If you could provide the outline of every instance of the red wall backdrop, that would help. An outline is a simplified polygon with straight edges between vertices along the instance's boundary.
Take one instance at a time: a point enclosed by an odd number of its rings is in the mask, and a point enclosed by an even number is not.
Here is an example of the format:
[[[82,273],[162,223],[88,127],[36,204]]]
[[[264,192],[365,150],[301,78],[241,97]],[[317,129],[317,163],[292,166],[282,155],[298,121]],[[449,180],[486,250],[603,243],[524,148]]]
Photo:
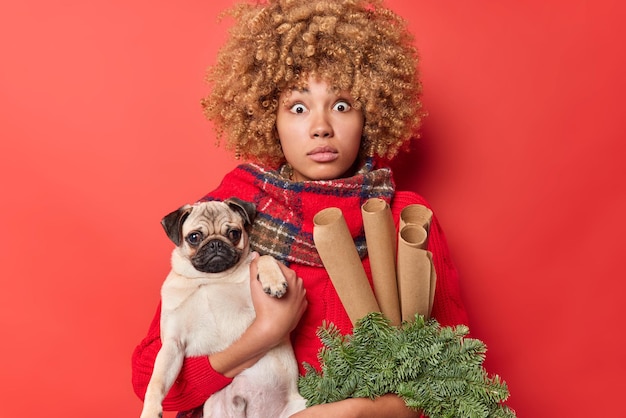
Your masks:
[[[176,2],[133,0],[98,2],[27,0],[2,4],[0,15],[0,178],[2,183],[0,309],[0,416],[137,416],[141,406],[130,386],[130,353],[147,328],[157,303],[159,287],[168,270],[171,247],[158,222],[164,214],[212,189],[235,161],[215,145],[213,133],[201,113],[198,101],[206,91],[203,77],[225,35],[226,25],[217,23],[215,15],[232,1],[194,1]],[[488,344],[487,368],[507,380],[512,394],[509,403],[521,417],[612,416],[622,396],[625,365],[622,348],[625,288],[623,266],[626,201],[624,179],[624,15],[618,0],[488,1],[389,1],[389,5],[407,18],[421,50],[425,105],[429,112],[421,142],[397,162],[398,184],[425,194],[439,215],[460,272],[473,333]]]

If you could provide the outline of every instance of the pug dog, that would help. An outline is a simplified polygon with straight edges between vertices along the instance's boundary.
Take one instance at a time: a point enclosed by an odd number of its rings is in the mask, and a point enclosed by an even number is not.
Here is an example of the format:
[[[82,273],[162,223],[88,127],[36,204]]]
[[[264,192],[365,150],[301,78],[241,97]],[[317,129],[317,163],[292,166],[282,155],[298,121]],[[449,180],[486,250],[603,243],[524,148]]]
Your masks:
[[[255,318],[250,291],[250,264],[254,256],[249,249],[247,229],[256,214],[254,204],[235,198],[222,201],[208,201],[185,206],[165,216],[161,222],[168,236],[176,245],[171,258],[172,269],[162,286],[161,337],[162,343],[146,393],[141,418],[157,418],[162,416],[162,402],[179,373],[185,356],[205,356],[224,350],[242,335]],[[305,408],[306,402],[297,391],[298,367],[291,345],[288,340],[270,351],[254,365],[237,375],[229,385],[214,394],[204,404],[204,418],[280,418],[287,417]],[[270,256],[260,256],[258,262],[258,278],[267,294],[278,299],[287,292],[287,283],[275,259]]]

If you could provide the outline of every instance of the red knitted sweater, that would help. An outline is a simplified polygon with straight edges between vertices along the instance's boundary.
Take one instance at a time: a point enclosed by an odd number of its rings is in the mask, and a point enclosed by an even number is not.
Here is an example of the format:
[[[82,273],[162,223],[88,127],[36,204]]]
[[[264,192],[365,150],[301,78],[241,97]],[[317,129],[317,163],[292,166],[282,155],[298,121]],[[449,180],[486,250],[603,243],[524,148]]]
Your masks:
[[[312,243],[313,216],[322,209],[333,206],[341,209],[362,258],[364,268],[371,281],[369,260],[366,253],[360,206],[370,197],[379,197],[389,201],[397,228],[400,211],[407,205],[417,203],[429,206],[422,197],[412,192],[395,192],[389,169],[366,170],[351,178],[329,181],[295,183],[284,179],[278,172],[247,164],[238,167],[226,176],[218,189],[204,197],[203,200],[217,199],[221,200],[234,196],[256,203],[258,212],[251,235],[251,247],[261,253],[269,253],[289,265],[303,279],[307,292],[308,308],[292,336],[295,354],[303,372],[302,363],[306,362],[317,367],[319,363],[317,356],[321,343],[315,334],[324,319],[335,324],[344,334],[352,331],[352,325],[326,272],[322,266]],[[437,273],[437,283],[432,315],[443,325],[468,324],[468,318],[461,299],[457,272],[451,262],[445,238],[436,217],[432,219],[427,247],[432,253],[434,266]],[[227,385],[232,380],[214,371],[207,356],[185,359],[182,371],[162,405],[167,410],[188,410],[203,404],[210,395]],[[143,399],[161,343],[160,338],[160,304],[147,335],[134,351],[132,359],[132,381],[136,394]]]

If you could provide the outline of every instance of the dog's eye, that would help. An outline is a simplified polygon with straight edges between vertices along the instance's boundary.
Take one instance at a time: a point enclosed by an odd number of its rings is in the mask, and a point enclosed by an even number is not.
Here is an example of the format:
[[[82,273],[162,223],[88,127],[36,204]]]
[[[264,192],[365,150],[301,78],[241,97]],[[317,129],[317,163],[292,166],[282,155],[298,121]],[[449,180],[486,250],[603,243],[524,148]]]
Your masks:
[[[199,245],[201,242],[203,237],[201,232],[195,231],[187,235],[186,240],[190,245],[195,246]]]
[[[228,236],[232,243],[236,244],[240,239],[242,234],[243,233],[239,230],[237,229],[233,229],[228,232]]]

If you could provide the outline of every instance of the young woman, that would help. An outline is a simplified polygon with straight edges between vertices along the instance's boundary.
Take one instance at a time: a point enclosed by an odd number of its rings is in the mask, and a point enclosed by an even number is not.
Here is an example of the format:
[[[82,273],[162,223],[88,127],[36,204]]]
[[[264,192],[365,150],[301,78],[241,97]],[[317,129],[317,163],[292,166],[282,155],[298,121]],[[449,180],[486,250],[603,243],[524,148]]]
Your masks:
[[[220,186],[202,199],[224,199],[233,196],[256,203],[258,213],[251,231],[251,247],[260,253],[272,255],[284,263],[290,291],[280,300],[266,297],[254,279],[251,284],[257,319],[240,340],[219,354],[186,359],[182,371],[164,403],[164,409],[188,411],[179,416],[201,416],[201,405],[213,394],[284,338],[291,338],[298,362],[319,366],[317,355],[322,345],[315,333],[323,321],[332,322],[344,333],[350,333],[353,327],[313,244],[313,215],[329,206],[341,208],[367,274],[371,278],[361,216],[361,204],[375,196],[389,202],[397,226],[400,210],[412,203],[429,204],[416,193],[396,190],[391,171],[383,164],[400,151],[416,133],[422,118],[416,51],[402,19],[377,1],[311,1],[271,0],[266,2],[237,4],[231,11],[236,22],[209,75],[212,91],[203,103],[207,117],[214,122],[219,136],[226,137],[226,145],[248,161],[226,175]],[[443,233],[435,216],[429,230],[428,246],[437,275],[437,286],[432,314],[443,326],[469,322],[460,295],[457,272],[452,264]],[[307,408],[295,417],[414,417],[420,414],[407,408],[399,397],[390,394],[376,399],[353,399]],[[143,397],[161,341],[159,337],[159,308],[146,336],[133,354],[133,382],[137,395]]]

